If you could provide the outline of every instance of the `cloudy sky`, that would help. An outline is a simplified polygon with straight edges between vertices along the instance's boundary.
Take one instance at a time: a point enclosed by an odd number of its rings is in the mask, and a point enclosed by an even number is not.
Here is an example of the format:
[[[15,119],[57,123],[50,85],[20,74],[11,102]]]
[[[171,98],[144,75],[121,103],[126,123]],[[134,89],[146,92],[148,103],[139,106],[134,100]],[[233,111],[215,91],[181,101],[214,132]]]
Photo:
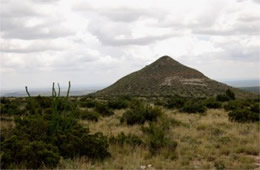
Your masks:
[[[111,1],[99,0],[0,0],[0,73],[1,89],[9,89],[22,88],[26,85],[36,88],[51,86],[53,81],[66,85],[70,79],[75,86],[103,86],[108,85],[127,74],[143,67],[163,55],[168,55],[184,64],[199,70],[212,79],[221,80],[231,80],[260,79],[260,65],[259,61],[260,47],[260,0],[138,0],[115,0]]]

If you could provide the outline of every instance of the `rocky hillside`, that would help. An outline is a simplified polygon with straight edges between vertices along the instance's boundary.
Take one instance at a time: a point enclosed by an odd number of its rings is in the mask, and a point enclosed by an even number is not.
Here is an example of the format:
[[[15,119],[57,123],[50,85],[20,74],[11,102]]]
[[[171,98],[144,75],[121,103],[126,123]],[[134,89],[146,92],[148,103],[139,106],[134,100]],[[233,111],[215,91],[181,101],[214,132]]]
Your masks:
[[[122,95],[139,96],[170,96],[174,95],[189,96],[211,96],[223,93],[229,88],[235,92],[237,96],[243,96],[247,95],[247,93],[238,89],[229,86],[219,82],[213,80],[207,77],[200,72],[192,68],[186,66],[176,61],[168,56],[163,56],[151,64],[136,72],[130,74],[122,78],[116,82],[112,85],[102,90],[95,93],[94,96],[118,96]]]

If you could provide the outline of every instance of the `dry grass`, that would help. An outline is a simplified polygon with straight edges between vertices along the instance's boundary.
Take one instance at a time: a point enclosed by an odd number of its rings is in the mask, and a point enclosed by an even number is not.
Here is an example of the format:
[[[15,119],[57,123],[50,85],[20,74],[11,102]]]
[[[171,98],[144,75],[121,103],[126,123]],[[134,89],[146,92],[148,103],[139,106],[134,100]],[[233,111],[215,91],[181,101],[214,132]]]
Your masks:
[[[228,119],[227,113],[223,110],[218,109],[218,110],[213,109],[207,111],[206,115],[190,114],[180,113],[175,110],[164,110],[168,119],[174,119],[183,123],[183,125],[171,127],[169,135],[170,135],[172,139],[178,142],[177,151],[176,149],[177,158],[173,160],[168,159],[165,157],[163,152],[152,156],[146,147],[140,147],[132,148],[131,146],[125,145],[123,147],[116,145],[110,145],[109,151],[113,157],[102,162],[92,162],[84,158],[80,158],[72,160],[61,160],[59,168],[95,169],[139,169],[143,165],[151,165],[153,166],[147,169],[169,169],[167,168],[175,169],[207,169],[224,168],[222,167],[233,169],[252,169],[257,168],[255,158],[260,154],[259,138],[260,140],[259,123],[245,123],[243,124],[231,122]],[[120,123],[120,117],[124,111],[120,109],[114,116],[102,118],[99,122],[93,122],[81,121],[82,124],[89,126],[91,132],[102,132],[108,136],[120,134],[120,132],[138,134],[141,138],[143,135],[140,125],[128,126]]]
[[[61,160],[57,168],[60,169],[140,169],[141,166],[146,166],[146,169],[214,169],[224,167],[228,169],[253,169],[259,167],[255,158],[259,158],[260,148],[260,138],[259,123],[235,123],[228,120],[227,112],[219,109],[217,110],[212,109],[207,111],[206,115],[191,114],[181,113],[175,110],[164,110],[165,116],[169,119],[174,119],[182,123],[182,125],[170,127],[169,136],[178,143],[176,151],[177,158],[172,160],[165,157],[165,151],[152,156],[147,148],[143,146],[134,147],[127,145],[121,146],[114,144],[109,146],[109,152],[111,153],[112,157],[101,162],[93,162],[84,157],[80,158]],[[91,133],[101,132],[108,136],[116,135],[123,131],[126,134],[133,133],[143,138],[144,134],[141,130],[141,125],[128,126],[120,123],[120,118],[125,110],[117,110],[113,116],[101,118],[98,122],[89,122],[84,120],[80,120],[80,123],[89,127]],[[0,125],[1,129],[6,128],[8,129],[14,127],[14,122],[7,119],[13,120],[13,118],[1,116],[1,120]],[[149,164],[151,167],[147,168]]]
[[[123,132],[126,134],[132,133],[133,134],[142,135],[140,127],[140,125],[129,126],[121,124],[120,122],[120,118],[124,112],[124,110],[117,110],[114,115],[108,117],[104,117],[99,120],[98,122],[94,122],[85,120],[80,120],[80,123],[86,126],[88,126],[91,132],[91,133],[100,132],[108,136],[115,135],[120,134],[118,133]]]
[[[0,118],[0,130],[2,131],[4,129],[10,129],[14,127],[15,126],[14,119],[14,118],[9,116],[1,115]]]

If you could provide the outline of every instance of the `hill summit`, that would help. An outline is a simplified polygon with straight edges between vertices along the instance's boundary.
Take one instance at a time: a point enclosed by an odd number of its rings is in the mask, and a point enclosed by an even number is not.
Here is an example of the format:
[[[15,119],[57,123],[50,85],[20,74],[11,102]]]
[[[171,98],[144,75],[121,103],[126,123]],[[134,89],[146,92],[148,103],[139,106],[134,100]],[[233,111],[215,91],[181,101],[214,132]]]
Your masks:
[[[168,56],[163,56],[151,64],[138,71],[132,73],[122,78],[110,86],[100,91],[98,91],[93,95],[100,96],[119,96],[123,95],[138,96],[171,96],[175,95],[186,96],[212,96],[223,93],[228,89],[232,89],[236,94],[240,95],[244,93],[244,92],[213,80],[208,78],[200,72],[192,68],[186,66],[176,61]]]

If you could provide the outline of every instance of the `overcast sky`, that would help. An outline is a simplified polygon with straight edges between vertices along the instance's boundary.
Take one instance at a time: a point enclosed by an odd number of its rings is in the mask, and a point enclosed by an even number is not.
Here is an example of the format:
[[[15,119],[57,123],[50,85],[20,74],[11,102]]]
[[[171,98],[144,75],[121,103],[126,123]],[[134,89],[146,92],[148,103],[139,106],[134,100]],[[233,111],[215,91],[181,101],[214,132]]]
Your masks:
[[[103,86],[108,85],[125,75],[144,67],[163,55],[168,55],[184,64],[197,69],[212,79],[224,80],[259,79],[260,75],[260,0],[135,0],[50,0],[0,0],[0,71],[1,89],[23,88],[27,85],[34,88],[51,86],[53,80],[65,86],[70,79],[73,85],[96,86]]]

